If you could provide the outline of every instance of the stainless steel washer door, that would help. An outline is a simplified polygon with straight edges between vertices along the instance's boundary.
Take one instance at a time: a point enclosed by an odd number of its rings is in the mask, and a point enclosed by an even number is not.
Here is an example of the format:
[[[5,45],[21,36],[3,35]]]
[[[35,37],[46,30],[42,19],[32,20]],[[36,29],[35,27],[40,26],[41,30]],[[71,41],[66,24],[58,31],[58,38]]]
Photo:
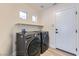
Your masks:
[[[37,37],[35,37],[30,43],[28,47],[28,50],[27,51],[29,56],[39,56],[40,54],[40,39]]]

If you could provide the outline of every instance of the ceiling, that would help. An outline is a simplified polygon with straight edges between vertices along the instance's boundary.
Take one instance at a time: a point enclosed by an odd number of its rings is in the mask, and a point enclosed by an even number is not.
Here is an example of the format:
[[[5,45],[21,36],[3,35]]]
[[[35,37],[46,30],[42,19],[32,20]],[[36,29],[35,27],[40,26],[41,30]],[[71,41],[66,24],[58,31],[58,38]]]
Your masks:
[[[30,3],[27,5],[29,5],[38,10],[43,10],[52,6],[56,5],[58,3]]]
[[[56,3],[34,3],[36,4],[31,4],[33,5],[43,9],[46,8],[56,5]]]

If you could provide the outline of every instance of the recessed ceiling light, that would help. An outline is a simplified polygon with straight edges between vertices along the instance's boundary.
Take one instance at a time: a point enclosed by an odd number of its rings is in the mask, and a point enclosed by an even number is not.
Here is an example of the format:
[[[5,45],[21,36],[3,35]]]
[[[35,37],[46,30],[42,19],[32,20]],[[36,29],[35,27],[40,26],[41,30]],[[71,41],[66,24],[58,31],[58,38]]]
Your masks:
[[[42,8],[46,8],[56,5],[56,3],[47,3],[49,4],[43,4],[39,6]]]
[[[56,3],[51,4],[54,5],[56,5]]]
[[[39,7],[44,8],[44,6],[42,5]]]

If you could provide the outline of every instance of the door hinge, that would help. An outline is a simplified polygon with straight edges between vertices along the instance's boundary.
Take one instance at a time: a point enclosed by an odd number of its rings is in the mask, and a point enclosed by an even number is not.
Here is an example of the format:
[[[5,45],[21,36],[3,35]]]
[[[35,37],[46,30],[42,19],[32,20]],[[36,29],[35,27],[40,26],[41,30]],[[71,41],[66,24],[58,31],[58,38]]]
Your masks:
[[[77,10],[75,14],[77,15]]]
[[[77,49],[76,47],[76,51],[77,53]]]

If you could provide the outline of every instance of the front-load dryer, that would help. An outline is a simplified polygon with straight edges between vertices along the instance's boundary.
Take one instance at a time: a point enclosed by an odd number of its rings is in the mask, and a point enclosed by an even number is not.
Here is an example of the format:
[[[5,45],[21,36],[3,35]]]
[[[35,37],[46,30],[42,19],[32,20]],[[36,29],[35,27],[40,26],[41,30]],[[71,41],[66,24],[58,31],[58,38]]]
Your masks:
[[[41,54],[45,52],[49,47],[49,33],[46,31],[42,31],[41,33],[40,31],[41,41]]]
[[[19,56],[39,56],[40,54],[40,43],[41,41],[39,33],[33,32],[28,32],[24,34],[20,33],[17,33],[16,47],[16,55]]]

